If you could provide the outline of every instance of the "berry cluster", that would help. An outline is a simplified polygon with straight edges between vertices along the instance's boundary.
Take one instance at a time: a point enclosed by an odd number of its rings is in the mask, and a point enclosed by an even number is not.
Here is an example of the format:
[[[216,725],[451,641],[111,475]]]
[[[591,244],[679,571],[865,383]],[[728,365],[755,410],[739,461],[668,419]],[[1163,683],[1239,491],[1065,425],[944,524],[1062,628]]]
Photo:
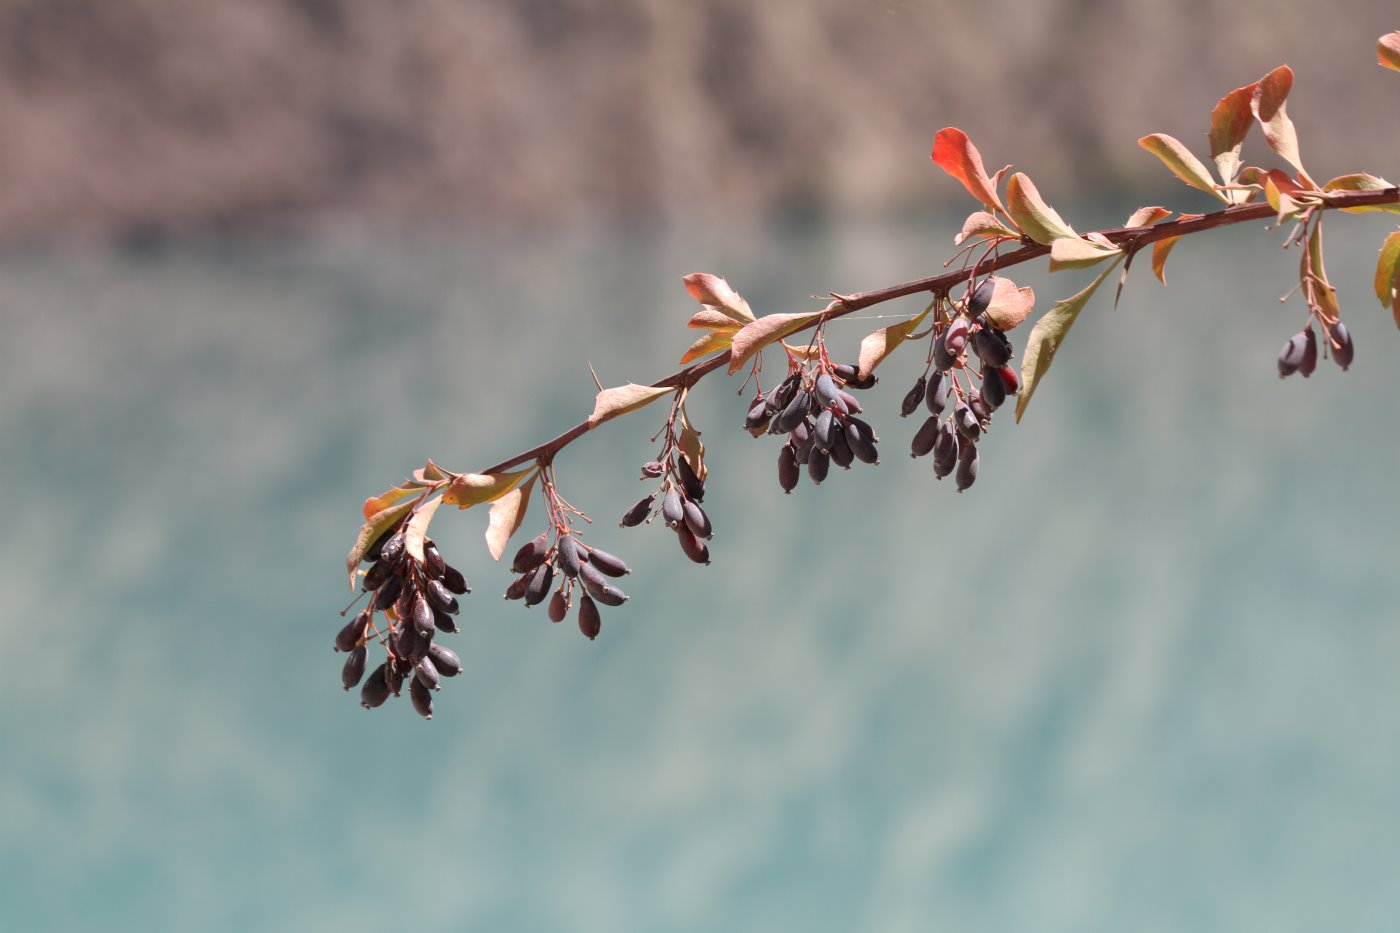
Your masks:
[[[601,621],[598,605],[620,606],[628,599],[627,595],[608,580],[630,574],[630,569],[623,560],[601,549],[589,546],[566,526],[555,528],[555,541],[550,544],[548,532],[542,533],[521,547],[512,562],[512,572],[518,574],[505,593],[507,600],[522,600],[527,608],[544,602],[554,584],[557,571],[563,577],[550,598],[547,612],[551,622],[561,622],[574,604],[575,589],[583,589],[578,601],[578,624],[581,632],[592,641],[600,633]]]
[[[662,478],[662,483],[656,492],[640,500],[624,514],[619,527],[633,527],[652,520],[657,498],[661,499],[659,510],[665,525],[676,533],[682,552],[695,563],[709,564],[710,558],[707,541],[713,538],[712,523],[701,505],[705,494],[705,483],[697,474],[685,454],[677,450],[662,460],[650,461],[642,466],[643,479]]]
[[[818,485],[827,478],[832,463],[848,470],[856,460],[878,465],[877,436],[872,426],[859,416],[864,408],[847,389],[867,389],[878,381],[873,374],[861,381],[855,366],[829,363],[822,354],[810,367],[792,360],[789,375],[770,392],[755,396],[745,420],[745,428],[754,436],[787,434],[787,441],[779,451],[778,476],[780,485],[787,494],[799,483],[802,466],[814,484]]]
[[[917,458],[932,453],[935,475],[940,479],[954,473],[959,493],[975,483],[979,467],[978,439],[988,430],[994,412],[1019,390],[1019,378],[1009,363],[1014,354],[1009,338],[994,326],[985,314],[994,290],[994,280],[988,276],[966,301],[964,308],[947,319],[940,313],[932,333],[931,375],[922,374],[901,402],[901,416],[908,417],[923,403],[930,414],[913,437],[910,456]],[[966,350],[970,348],[979,361],[975,368],[980,385],[973,387],[974,366]]]
[[[460,611],[457,597],[471,591],[460,571],[448,565],[431,538],[424,541],[421,562],[408,552],[404,531],[398,525],[385,531],[362,558],[371,564],[362,581],[362,592],[370,594],[370,603],[336,634],[335,649],[349,654],[342,671],[342,683],[347,692],[364,681],[359,698],[366,710],[381,706],[391,695],[398,696],[406,679],[413,708],[426,719],[432,719],[433,703],[431,692],[440,689],[441,678],[457,676],[464,669],[457,654],[434,640],[436,632],[457,633],[459,629],[453,617]],[[387,659],[364,678],[371,639],[384,646]],[[375,624],[376,614],[384,617],[383,628]]]
[[[1306,378],[1315,370],[1318,356],[1317,341],[1311,321],[1302,331],[1294,335],[1284,346],[1278,357],[1278,367],[1280,378],[1284,378],[1297,372]],[[1346,372],[1354,359],[1354,344],[1344,322],[1337,320],[1325,326],[1331,358]]]

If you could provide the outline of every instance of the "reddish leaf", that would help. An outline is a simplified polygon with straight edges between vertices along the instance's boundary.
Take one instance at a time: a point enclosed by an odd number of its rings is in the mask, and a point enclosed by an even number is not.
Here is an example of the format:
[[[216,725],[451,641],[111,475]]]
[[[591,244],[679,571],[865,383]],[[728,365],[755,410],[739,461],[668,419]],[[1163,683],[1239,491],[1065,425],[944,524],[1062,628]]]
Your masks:
[[[691,295],[708,308],[718,311],[742,325],[752,322],[755,318],[747,302],[722,278],[706,273],[693,273],[684,277],[683,282]]]
[[[596,427],[603,422],[643,407],[661,397],[676,392],[675,387],[657,387],[630,383],[625,385],[606,389],[598,393],[595,399],[595,408],[587,422],[590,428]]]
[[[1009,212],[1024,234],[1041,245],[1051,245],[1054,240],[1067,237],[1076,239],[1079,235],[1050,207],[1043,200],[1031,180],[1021,172],[1011,175],[1008,185],[1008,202]]]
[[[1389,234],[1381,248],[1374,281],[1375,293],[1382,306],[1392,309],[1398,327],[1400,327],[1400,301],[1397,301],[1397,289],[1400,289],[1400,229]]]
[[[858,358],[858,378],[864,379],[912,333],[929,313],[926,309],[917,316],[907,321],[880,329],[867,336],[861,341]]]
[[[1209,134],[1211,154],[1223,183],[1227,185],[1234,183],[1239,164],[1239,154],[1244,140],[1253,121],[1251,102],[1258,83],[1251,84],[1234,90],[1220,99],[1211,115],[1211,126]],[[1234,201],[1240,192],[1223,192],[1227,199]]]
[[[954,127],[946,127],[936,134],[931,154],[932,161],[955,179],[961,182],[973,197],[990,209],[1000,208],[1001,204],[992,181],[987,175],[980,154],[964,132]]]
[[[490,510],[485,538],[489,552],[494,560],[500,560],[511,537],[521,526],[527,510],[529,500],[538,471],[523,484],[514,488],[495,501]]]
[[[1208,169],[1181,143],[1172,137],[1164,134],[1150,134],[1139,139],[1139,145],[1159,158],[1180,179],[1192,187],[1224,200],[1229,200],[1216,190]]]
[[[1152,268],[1155,276],[1165,285],[1164,269],[1167,259],[1180,237],[1172,237],[1156,241],[1152,244]]]
[[[1312,183],[1308,178],[1301,162],[1296,131],[1286,112],[1285,103],[1293,82],[1293,73],[1287,65],[1276,68],[1258,82],[1251,99],[1251,110],[1260,124],[1267,142],[1274,151],[1298,171],[1300,177],[1311,187]]]
[[[985,313],[993,327],[1001,331],[1009,331],[1020,325],[1028,316],[1034,305],[1035,296],[1032,287],[1017,287],[1008,277],[997,277],[993,294]]]
[[[744,327],[733,336],[728,372],[732,374],[743,368],[755,354],[771,343],[813,324],[820,319],[824,311],[799,314],[773,314],[767,315]]]
[[[442,498],[444,504],[457,505],[459,509],[465,509],[475,505],[496,500],[511,490],[533,471],[534,467],[514,472],[483,474],[467,473],[456,475]]]
[[[404,501],[380,511],[362,525],[354,545],[348,554],[346,564],[350,579],[350,585],[353,590],[356,584],[356,571],[365,553],[384,531],[399,521],[414,504],[410,501]]]
[[[1153,225],[1170,216],[1173,211],[1159,206],[1141,207],[1131,215],[1125,223],[1125,227],[1136,227]]]
[[[1378,63],[1384,67],[1400,72],[1400,30],[1381,36],[1378,42]]]
[[[733,332],[713,331],[704,335],[695,341],[681,357],[680,363],[684,365],[715,352],[728,348],[731,344]]]
[[[984,211],[978,211],[971,214],[965,221],[961,231],[955,236],[954,245],[960,245],[970,237],[989,238],[987,239],[1002,237],[1015,239],[1019,236],[1016,232],[1008,228],[994,216]]]
[[[442,501],[442,497],[438,496],[425,502],[415,510],[404,528],[405,546],[405,551],[421,564],[425,560],[423,550],[427,530],[438,507]]]
[[[1271,170],[1264,182],[1264,191],[1267,202],[1276,211],[1278,223],[1282,222],[1302,209],[1301,205],[1287,191],[1282,190],[1274,174],[1283,175],[1279,170]]]
[[[398,486],[390,489],[376,497],[366,499],[362,509],[363,517],[367,520],[372,519],[375,515],[405,498],[421,493],[421,487],[409,486]]]

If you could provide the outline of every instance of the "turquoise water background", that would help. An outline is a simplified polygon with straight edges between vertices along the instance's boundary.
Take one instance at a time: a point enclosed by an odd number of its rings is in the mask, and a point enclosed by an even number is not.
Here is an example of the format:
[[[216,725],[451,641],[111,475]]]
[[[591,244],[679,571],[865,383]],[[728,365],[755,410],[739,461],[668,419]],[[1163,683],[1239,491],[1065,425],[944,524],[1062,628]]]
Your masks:
[[[441,692],[430,724],[400,700],[369,714],[339,688],[340,658],[331,651],[360,504],[431,457],[456,470],[480,468],[568,427],[591,409],[590,361],[607,385],[662,376],[694,337],[681,275],[702,270],[726,275],[760,313],[814,308],[811,295],[876,287],[936,271],[961,218],[829,228],[627,233],[585,230],[511,242],[360,237],[59,252],[13,250],[0,258],[0,473],[5,485],[0,666],[0,912],[5,930],[1152,931],[1393,930],[1400,903],[1400,578],[1396,572],[1399,338],[1369,290],[1376,247],[1391,223],[1371,216],[1329,223],[1329,266],[1359,350],[1349,374],[1323,361],[1313,379],[1277,380],[1274,357],[1304,317],[1298,300],[1279,306],[1298,261],[1261,230],[1217,232],[1177,246],[1164,290],[1141,261],[1116,312],[1107,292],[1089,305],[1020,426],[998,415],[975,488],[961,496],[905,454],[917,421],[897,418],[898,402],[922,365],[919,350],[895,355],[864,402],[882,437],[882,462],[780,495],[774,444],[745,435],[737,381],[706,380],[691,402],[711,455],[712,566],[690,565],[662,528],[617,529],[664,411],[639,413],[577,444],[557,462],[562,493],[596,519],[591,540],[631,562],[628,606],[606,612],[597,643],[498,598],[509,579],[481,545],[486,510],[439,515],[434,534],[475,585],[454,644],[468,669]],[[1037,288],[1041,310],[1092,274],[1011,274]],[[861,336],[890,319],[834,323],[828,342],[853,357]]]

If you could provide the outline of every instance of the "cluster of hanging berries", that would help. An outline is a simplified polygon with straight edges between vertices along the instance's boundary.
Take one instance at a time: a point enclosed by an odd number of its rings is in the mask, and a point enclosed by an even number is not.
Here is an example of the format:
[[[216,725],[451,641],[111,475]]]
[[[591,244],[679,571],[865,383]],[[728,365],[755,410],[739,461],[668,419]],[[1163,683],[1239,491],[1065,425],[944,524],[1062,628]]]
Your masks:
[[[918,458],[932,453],[935,475],[940,479],[954,473],[959,493],[973,486],[979,470],[978,440],[988,430],[994,412],[1019,390],[1019,378],[1009,363],[1014,354],[1009,338],[993,326],[985,314],[994,290],[994,280],[988,276],[966,301],[964,308],[945,320],[940,313],[932,333],[931,376],[922,374],[901,402],[901,415],[906,417],[915,412],[922,402],[930,414],[912,438],[911,457]],[[975,367],[967,352],[970,347],[979,362]],[[980,385],[973,386],[974,370]]]
[[[872,426],[858,416],[864,411],[862,405],[847,389],[864,390],[876,384],[877,378],[872,374],[862,381],[855,366],[847,364],[831,364],[822,356],[807,366],[792,360],[790,374],[770,392],[755,396],[743,425],[755,438],[767,434],[788,436],[779,453],[778,468],[779,485],[789,494],[798,484],[803,466],[814,484],[818,485],[827,478],[832,463],[848,470],[855,460],[878,465],[877,436]]]
[[[433,708],[432,692],[440,689],[441,679],[462,673],[463,667],[457,654],[434,640],[437,631],[454,634],[460,631],[453,617],[460,611],[457,597],[471,591],[460,571],[448,565],[431,538],[424,541],[421,562],[408,552],[402,525],[387,529],[363,556],[371,565],[362,579],[362,594],[369,593],[370,603],[339,631],[335,639],[335,650],[349,654],[342,670],[342,685],[347,692],[364,681],[360,694],[361,705],[367,709],[380,707],[391,696],[399,696],[406,680],[414,709],[425,718],[431,720]],[[385,649],[386,659],[365,678],[369,644],[373,640]],[[381,624],[374,620],[382,614]]]
[[[1296,372],[1307,378],[1315,369],[1318,357],[1318,344],[1311,321],[1304,330],[1292,336],[1284,346],[1278,357],[1278,367],[1280,378],[1285,378]],[[1354,344],[1348,330],[1343,322],[1336,320],[1329,324],[1324,324],[1331,358],[1346,372],[1354,359]]]
[[[713,538],[712,523],[701,505],[705,494],[705,484],[692,467],[687,456],[679,450],[673,450],[662,460],[650,461],[642,466],[642,479],[662,479],[658,490],[640,500],[625,513],[620,522],[620,527],[634,527],[653,519],[658,496],[660,500],[659,512],[666,526],[675,532],[682,552],[695,563],[710,564],[708,541]],[[674,446],[668,443],[668,450]]]
[[[549,599],[547,613],[551,621],[557,623],[564,619],[577,600],[577,619],[580,632],[593,641],[601,631],[601,618],[597,605],[620,606],[630,597],[607,579],[621,577],[631,572],[623,560],[601,549],[589,546],[564,523],[554,526],[554,542],[550,543],[550,532],[544,532],[522,546],[515,556],[511,568],[518,575],[505,592],[506,600],[523,600],[525,606],[532,607]],[[556,578],[560,584],[554,588]]]

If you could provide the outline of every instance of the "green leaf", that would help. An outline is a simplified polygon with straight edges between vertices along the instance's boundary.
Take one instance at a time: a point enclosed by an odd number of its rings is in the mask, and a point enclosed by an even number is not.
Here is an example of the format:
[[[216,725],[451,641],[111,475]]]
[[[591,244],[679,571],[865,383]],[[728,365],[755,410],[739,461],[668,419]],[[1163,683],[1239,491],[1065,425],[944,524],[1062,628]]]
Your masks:
[[[998,238],[1008,238],[1015,239],[1019,238],[1019,234],[1004,225],[993,215],[984,211],[978,211],[971,213],[965,221],[961,230],[955,237],[953,245],[960,245],[968,239],[974,237],[991,239]]]
[[[1332,178],[1323,186],[1324,190],[1344,190],[1355,191],[1384,190],[1395,186],[1382,178],[1365,173],[1353,173]],[[1400,213],[1400,205],[1389,204],[1342,208],[1343,212],[1353,213],[1374,212],[1383,212]]]
[[[485,474],[466,473],[455,476],[441,500],[446,504],[457,505],[459,509],[466,509],[475,505],[496,500],[511,490],[536,468],[531,467],[519,471]]]
[[[488,524],[485,537],[489,552],[494,560],[500,561],[511,536],[518,530],[523,522],[534,483],[538,476],[537,470],[525,483],[512,489],[495,501],[489,513]]]
[[[732,374],[743,368],[754,355],[770,344],[815,323],[825,312],[812,312],[800,314],[773,314],[767,315],[744,327],[733,336],[728,372]]]
[[[1257,83],[1251,99],[1251,110],[1259,122],[1269,146],[1281,157],[1297,170],[1300,179],[1310,186],[1314,185],[1302,165],[1295,127],[1286,113],[1285,103],[1293,82],[1293,71],[1285,65],[1273,70]]]
[[[883,328],[868,335],[861,341],[858,359],[858,378],[864,379],[912,333],[930,312],[926,309],[918,315],[910,320]]]
[[[1400,328],[1400,301],[1397,301],[1397,288],[1400,288],[1400,229],[1390,233],[1382,245],[1376,271],[1374,285],[1376,295],[1383,307],[1391,308],[1397,325]]]
[[[1222,182],[1227,185],[1234,184],[1239,166],[1239,158],[1242,145],[1253,122],[1251,103],[1258,81],[1232,91],[1220,99],[1212,112],[1209,136],[1212,157]],[[1244,193],[1229,191],[1221,193],[1232,203],[1237,203]]]
[[[1400,71],[1400,30],[1382,36],[1378,41],[1378,63],[1382,66],[1393,70]]]
[[[1056,239],[1051,245],[1051,250],[1049,267],[1051,272],[1064,270],[1090,267],[1122,252],[1120,248],[1113,246],[1103,246],[1082,238],[1077,237]]]
[[[443,497],[439,496],[421,504],[413,513],[404,530],[406,552],[421,564],[424,560],[423,550],[427,530],[438,507],[441,503]]]
[[[595,408],[587,422],[590,429],[616,417],[641,408],[661,397],[676,392],[676,387],[658,387],[630,383],[625,385],[606,389],[599,392],[595,398]]]
[[[1058,350],[1080,312],[1090,298],[1121,260],[1121,256],[1101,272],[1090,285],[1074,296],[1060,301],[1035,324],[1029,336],[1021,370],[1022,387],[1016,404],[1015,419],[1019,422],[1040,381],[1048,371]]]
[[[354,545],[347,556],[346,563],[351,589],[355,588],[356,572],[364,554],[385,530],[394,525],[406,515],[413,505],[413,501],[404,501],[379,511],[362,525]]]
[[[1208,169],[1182,143],[1170,136],[1163,134],[1150,134],[1139,139],[1139,145],[1156,156],[1180,179],[1190,186],[1224,200],[1229,201],[1216,189]]]
[[[755,317],[748,304],[723,278],[707,273],[693,273],[683,277],[683,281],[690,294],[707,308],[717,311],[742,325],[752,322]]]
[[[964,132],[954,127],[946,127],[936,134],[931,153],[932,161],[955,179],[962,183],[972,196],[990,209],[1001,209],[1001,202],[997,195],[993,181],[987,175],[979,152]]]
[[[1023,233],[1042,245],[1051,245],[1054,240],[1062,238],[1077,238],[1078,234],[1041,198],[1036,187],[1024,173],[1014,173],[1008,183],[1008,199],[1009,212]]]

